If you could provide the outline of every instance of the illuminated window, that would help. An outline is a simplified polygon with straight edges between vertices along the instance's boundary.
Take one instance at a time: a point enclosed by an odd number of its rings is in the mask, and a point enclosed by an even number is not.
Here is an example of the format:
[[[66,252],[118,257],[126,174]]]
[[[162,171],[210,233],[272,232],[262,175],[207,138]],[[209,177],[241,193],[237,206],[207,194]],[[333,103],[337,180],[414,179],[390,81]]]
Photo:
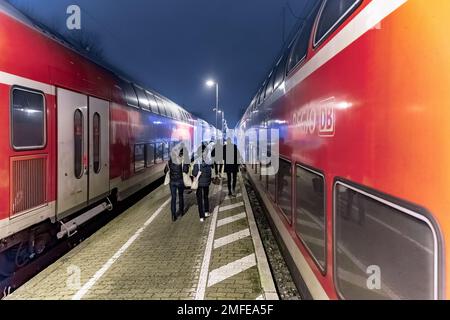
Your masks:
[[[13,88],[12,93],[11,116],[12,124],[11,122],[12,146],[17,150],[26,150],[43,148],[46,144],[45,103],[45,99],[43,94],[23,89]]]

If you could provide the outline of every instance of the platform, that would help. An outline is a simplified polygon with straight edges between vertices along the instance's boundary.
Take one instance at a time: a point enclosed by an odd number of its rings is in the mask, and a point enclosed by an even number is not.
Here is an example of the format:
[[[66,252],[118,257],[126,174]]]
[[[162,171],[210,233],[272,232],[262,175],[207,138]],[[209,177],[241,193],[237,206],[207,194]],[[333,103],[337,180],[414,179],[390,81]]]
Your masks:
[[[227,197],[226,179],[211,186],[210,199],[214,214],[203,223],[199,221],[195,193],[185,195],[185,201],[188,212],[173,224],[170,213],[170,192],[167,186],[160,187],[101,229],[70,252],[29,281],[5,299],[48,299],[52,300],[107,299],[129,300],[144,299],[192,299],[203,300],[222,299],[233,300],[278,299],[276,291],[245,189],[240,176],[236,197]]]

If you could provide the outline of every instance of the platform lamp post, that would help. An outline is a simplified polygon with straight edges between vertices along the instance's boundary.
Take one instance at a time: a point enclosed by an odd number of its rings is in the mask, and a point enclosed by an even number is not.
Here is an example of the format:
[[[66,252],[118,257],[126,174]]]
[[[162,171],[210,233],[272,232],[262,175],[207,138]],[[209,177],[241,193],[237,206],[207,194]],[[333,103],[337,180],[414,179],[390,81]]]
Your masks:
[[[216,114],[215,113],[216,119],[216,140],[218,140],[218,122],[219,104],[219,84],[213,80],[208,80],[206,83],[206,84],[209,88],[216,87],[216,106],[213,110]]]

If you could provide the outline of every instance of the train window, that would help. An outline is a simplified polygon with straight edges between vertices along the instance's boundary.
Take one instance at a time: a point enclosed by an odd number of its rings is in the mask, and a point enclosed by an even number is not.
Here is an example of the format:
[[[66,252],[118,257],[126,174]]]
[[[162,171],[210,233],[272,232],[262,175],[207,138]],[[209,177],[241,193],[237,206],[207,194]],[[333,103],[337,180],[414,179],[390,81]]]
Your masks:
[[[43,148],[46,143],[46,138],[45,99],[43,94],[23,89],[13,88],[12,93],[11,116],[12,125],[11,134],[11,140],[13,148],[17,150],[26,150]]]
[[[377,196],[342,182],[337,182],[335,186],[334,220],[335,247],[335,277],[336,287],[341,297],[347,299],[402,299],[425,300],[438,298],[438,243],[437,234],[430,220],[424,216],[402,206],[386,200],[381,196]]]
[[[265,81],[263,85],[260,89],[258,93],[258,101],[257,105],[259,105],[263,103],[264,99],[264,93],[263,91],[265,87]]]
[[[94,173],[97,174],[100,172],[101,168],[100,156],[101,152],[100,153],[101,143],[101,119],[99,113],[95,112],[93,116],[93,165]]]
[[[176,112],[174,107],[174,103],[168,100],[165,100],[166,109],[167,111],[167,115],[172,118],[176,119]]]
[[[177,141],[174,141],[170,142],[170,151],[171,153],[173,149],[177,146],[179,142]]]
[[[155,145],[153,144],[147,144],[145,149],[146,153],[145,159],[146,163],[146,167],[151,167],[154,163],[155,165]]]
[[[179,107],[175,103],[171,102],[168,103],[170,104],[173,118],[177,120],[181,120],[181,116]]]
[[[308,249],[322,270],[325,271],[326,265],[326,230],[325,207],[325,183],[323,175],[319,173],[298,165],[296,168],[296,196],[295,229],[296,233]]]
[[[126,102],[129,106],[132,106],[138,108],[139,106],[139,102],[135,91],[131,83],[124,81],[122,81],[120,85],[120,86],[122,89],[124,94],[124,98]]]
[[[164,102],[160,97],[156,96],[154,97],[156,97],[156,101],[157,101],[160,113],[160,115],[164,116],[168,116],[167,110],[166,106]]]
[[[267,98],[272,94],[273,90],[273,89],[274,71],[270,74],[268,82],[265,89],[265,98]]]
[[[163,159],[164,161],[168,161],[169,159],[169,143],[164,143],[163,146]]]
[[[286,54],[282,59],[278,65],[276,71],[274,82],[274,89],[277,89],[281,84],[284,80],[286,73],[286,64],[288,59],[288,55]]]
[[[83,118],[83,114],[81,110],[77,109],[74,114],[74,174],[77,179],[80,179],[83,175],[83,147],[84,149],[83,140],[83,136],[84,128],[83,124],[84,120]]]
[[[155,159],[155,163],[159,163],[163,162],[163,151],[164,153],[163,147],[163,143],[156,143]]]
[[[152,112],[156,114],[159,114],[159,111],[157,102],[154,95],[151,93],[147,91],[146,93],[147,95],[147,99],[149,102],[149,107]]]
[[[140,108],[147,110],[149,110],[150,106],[150,103],[144,90],[141,88],[135,85],[134,88],[138,98],[138,103]]]
[[[280,208],[284,214],[290,221],[292,216],[292,167],[290,162],[280,158],[278,174],[277,193],[278,193],[277,197],[277,201]]]
[[[288,65],[288,73],[292,70],[306,58],[307,53],[311,34],[314,23],[315,18],[319,9],[320,1],[317,1],[311,13],[306,20],[300,30],[294,44],[289,58]]]
[[[134,148],[134,166],[135,172],[139,172],[143,170],[145,167],[145,144],[136,144]]]
[[[334,31],[341,25],[341,23],[353,13],[362,1],[360,0],[335,0],[331,1],[327,0],[323,3],[314,39],[314,45],[315,47],[320,44]]]

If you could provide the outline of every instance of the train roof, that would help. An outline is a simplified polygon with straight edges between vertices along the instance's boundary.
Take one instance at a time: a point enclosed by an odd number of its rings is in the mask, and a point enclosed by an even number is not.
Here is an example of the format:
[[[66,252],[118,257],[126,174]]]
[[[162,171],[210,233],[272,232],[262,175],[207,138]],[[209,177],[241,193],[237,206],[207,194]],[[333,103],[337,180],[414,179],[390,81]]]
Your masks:
[[[120,71],[114,70],[100,62],[95,60],[80,50],[77,45],[69,40],[61,34],[57,33],[46,26],[23,13],[5,0],[0,0],[0,11],[10,17],[47,37],[70,50],[75,52],[92,63],[109,72],[118,79],[119,85],[123,95],[124,101],[129,105],[133,107],[142,108],[146,109],[143,105],[147,106],[150,111],[188,122],[192,120],[200,120],[194,116],[184,108],[174,102],[156,91],[140,85],[128,79],[124,76],[120,74]],[[154,110],[150,108],[152,98],[150,96],[154,97],[160,107]],[[139,94],[142,89],[145,94]]]

